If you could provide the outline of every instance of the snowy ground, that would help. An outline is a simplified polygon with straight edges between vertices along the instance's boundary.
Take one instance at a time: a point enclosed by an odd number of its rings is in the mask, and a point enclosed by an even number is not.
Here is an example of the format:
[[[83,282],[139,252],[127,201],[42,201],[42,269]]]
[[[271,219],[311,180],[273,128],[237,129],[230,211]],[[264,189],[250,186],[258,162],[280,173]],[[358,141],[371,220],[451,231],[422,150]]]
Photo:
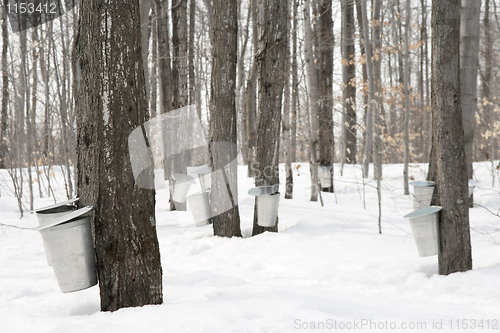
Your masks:
[[[398,332],[402,331],[441,332],[462,331],[500,331],[500,218],[480,207],[471,209],[471,230],[474,270],[445,276],[437,276],[437,257],[419,258],[409,223],[403,216],[412,211],[412,199],[403,195],[402,165],[388,165],[384,167],[382,225],[383,234],[379,235],[377,223],[378,207],[373,180],[366,187],[366,210],[363,204],[363,186],[360,166],[346,166],[342,178],[336,164],[335,175],[336,194],[323,193],[324,207],[318,202],[309,202],[308,164],[302,164],[294,173],[295,187],[294,200],[281,199],[279,232],[250,237],[254,201],[246,193],[253,181],[244,177],[245,167],[240,168],[240,210],[243,238],[228,239],[213,237],[212,227],[180,227],[178,219],[183,213],[168,212],[167,189],[157,191],[157,224],[163,269],[164,305],[124,309],[111,313],[99,313],[99,291],[97,286],[76,293],[61,294],[52,267],[47,266],[40,235],[35,231],[0,226],[0,332],[291,332],[328,332],[332,331],[371,332]],[[485,163],[475,164],[476,182],[475,201],[498,215],[500,207],[500,189],[498,183],[492,188],[491,166]],[[37,226],[36,218],[30,214],[20,221],[16,200],[4,191],[9,179],[7,173],[0,173],[0,183],[3,187],[0,199],[0,223],[26,227]],[[424,180],[424,166],[412,165],[409,173],[416,180]],[[65,200],[63,182],[59,178],[57,194],[60,201]],[[35,208],[53,204],[52,199],[36,199]]]

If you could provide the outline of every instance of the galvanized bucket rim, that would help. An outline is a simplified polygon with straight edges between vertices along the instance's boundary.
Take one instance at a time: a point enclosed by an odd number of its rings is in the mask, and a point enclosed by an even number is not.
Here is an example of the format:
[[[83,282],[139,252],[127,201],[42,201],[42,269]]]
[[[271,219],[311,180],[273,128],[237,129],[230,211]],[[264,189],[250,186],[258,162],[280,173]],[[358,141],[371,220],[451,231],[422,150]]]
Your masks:
[[[62,230],[79,226],[86,223],[90,223],[90,217],[88,216],[83,216],[85,217],[80,217],[74,218],[66,222],[47,228],[45,228],[40,230],[39,229],[40,233],[52,232]]]
[[[212,168],[206,164],[202,164],[204,165],[196,166],[188,166],[187,169],[187,174],[190,175],[197,175],[201,174],[203,175],[212,173]]]
[[[442,210],[442,207],[438,206],[430,206],[415,211],[404,216],[404,218],[412,219],[427,216],[438,212]]]
[[[177,173],[173,173],[172,176],[176,182],[176,184],[187,183],[192,184],[196,184],[196,182],[192,176],[185,174]]]
[[[75,206],[71,205],[62,205],[64,206],[55,207],[47,209],[37,211],[36,214],[39,215],[47,215],[61,213],[66,212],[70,212],[77,209]]]
[[[91,205],[86,207],[82,208],[69,213],[57,219],[56,219],[45,225],[35,228],[35,230],[40,231],[41,231],[48,228],[59,225],[79,217],[82,215],[87,213],[93,209]]]
[[[432,181],[414,181],[409,184],[415,187],[431,187],[436,185],[436,182]]]
[[[253,188],[248,191],[248,194],[254,196],[264,195],[268,195],[276,193],[279,191],[279,184],[274,184],[276,185],[272,185],[258,186]]]
[[[32,212],[39,213],[43,211],[55,208],[62,206],[68,205],[76,202],[79,201],[79,198],[73,198],[73,199],[47,206],[38,208],[33,210]]]

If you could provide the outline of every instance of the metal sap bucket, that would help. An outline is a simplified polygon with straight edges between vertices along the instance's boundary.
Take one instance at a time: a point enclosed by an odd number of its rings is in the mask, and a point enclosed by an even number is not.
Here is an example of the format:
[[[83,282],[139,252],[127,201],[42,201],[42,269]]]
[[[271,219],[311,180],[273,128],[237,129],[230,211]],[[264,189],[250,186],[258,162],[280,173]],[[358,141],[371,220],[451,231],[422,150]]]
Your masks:
[[[79,200],[76,198],[71,200],[62,202],[52,205],[34,210],[39,224],[39,226],[44,226],[57,219],[75,210],[76,210],[76,206],[72,205],[75,202]],[[51,260],[47,251],[45,251],[46,255],[47,263],[51,267]]]
[[[65,293],[77,291],[91,287],[97,284],[97,277],[95,267],[95,259],[90,221],[90,217],[80,216],[90,211],[92,207],[86,207],[75,211],[53,221],[47,225],[36,228],[41,234],[44,244],[45,250],[49,257],[61,291]]]
[[[440,252],[439,223],[439,211],[441,211],[442,207],[436,206],[430,206],[418,210],[404,216],[404,217],[409,219],[417,247],[420,257],[424,257],[438,255]]]
[[[332,184],[332,176],[331,172],[332,166],[319,166],[318,169],[318,175],[320,182],[322,188],[327,188],[331,186]]]
[[[211,178],[212,168],[210,167],[206,164],[199,166],[188,166],[187,169],[187,174],[195,179],[200,179],[200,184],[202,188],[203,193],[204,192],[211,188]]]
[[[191,213],[194,219],[196,227],[204,226],[210,224],[210,219],[212,216],[212,212],[209,201],[209,192],[203,192],[201,193],[195,194],[187,197],[187,202],[191,210]]]
[[[475,181],[473,179],[469,179],[468,182],[468,189],[469,197],[472,196],[475,186]]]
[[[413,206],[414,210],[418,210],[418,209],[430,206],[432,199],[433,194],[436,183],[432,181],[415,181],[409,184],[414,187],[414,193]]]
[[[187,195],[192,184],[196,184],[196,183],[192,177],[188,175],[184,174],[177,173],[173,173],[173,177],[175,181],[173,194],[172,195],[172,199],[177,202],[185,202],[186,198]]]
[[[154,172],[154,188],[157,190],[166,188],[166,183],[163,169],[155,169]]]
[[[260,186],[249,190],[248,194],[252,195],[257,196],[257,220],[259,226],[266,227],[273,227],[277,218],[280,195],[278,191],[280,185],[271,185],[267,186]]]

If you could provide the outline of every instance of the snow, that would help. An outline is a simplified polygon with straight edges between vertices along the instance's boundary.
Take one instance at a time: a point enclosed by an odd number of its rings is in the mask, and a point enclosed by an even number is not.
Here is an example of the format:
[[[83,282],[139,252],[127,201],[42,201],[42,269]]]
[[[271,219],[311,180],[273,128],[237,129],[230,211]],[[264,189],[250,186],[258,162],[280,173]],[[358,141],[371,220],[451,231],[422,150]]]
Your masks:
[[[285,200],[282,193],[279,211],[279,233],[267,233],[251,238],[254,198],[246,194],[253,181],[245,177],[247,167],[239,166],[240,213],[243,238],[221,238],[213,236],[212,227],[180,227],[178,218],[190,213],[168,212],[168,188],[157,190],[157,226],[163,270],[164,305],[124,309],[111,313],[99,312],[99,291],[97,286],[79,292],[61,294],[51,267],[47,265],[40,235],[37,231],[0,226],[0,312],[1,332],[325,332],[340,330],[355,332],[360,331],[397,332],[408,326],[415,331],[452,332],[465,323],[470,327],[459,331],[491,331],[500,329],[500,290],[497,286],[500,276],[500,239],[499,226],[500,192],[498,182],[492,187],[491,164],[476,163],[474,200],[479,206],[470,210],[470,219],[474,270],[443,277],[437,274],[437,256],[419,258],[409,223],[403,216],[412,211],[412,198],[403,195],[402,165],[385,165],[382,195],[382,235],[378,234],[378,211],[375,182],[370,178],[364,187],[360,166],[345,166],[341,177],[339,165],[335,165],[335,193],[322,193],[325,206],[309,201],[310,179],[307,164],[294,164],[294,200]],[[37,227],[36,217],[29,213],[20,221],[16,200],[2,189],[0,200],[0,223],[24,227]],[[426,165],[413,164],[409,174],[416,180],[425,180]],[[56,191],[59,201],[66,200],[63,181],[60,177]],[[36,199],[35,208],[52,204],[53,198]],[[0,173],[0,183],[8,184],[10,179],[4,169]],[[284,167],[281,166],[282,192],[284,188]],[[482,323],[483,328],[469,328]]]

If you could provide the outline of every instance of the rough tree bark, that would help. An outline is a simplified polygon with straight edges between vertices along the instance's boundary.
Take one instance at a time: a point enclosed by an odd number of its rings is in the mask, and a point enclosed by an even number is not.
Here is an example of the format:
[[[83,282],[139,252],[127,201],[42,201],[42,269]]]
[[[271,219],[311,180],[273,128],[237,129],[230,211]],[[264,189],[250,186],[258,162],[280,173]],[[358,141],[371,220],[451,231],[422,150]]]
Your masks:
[[[291,63],[290,46],[288,43],[289,38],[288,37],[285,55],[286,59],[284,90],[283,116],[282,127],[284,142],[284,150],[286,179],[285,186],[285,199],[293,199],[293,173],[291,156],[292,158],[291,135],[291,114],[290,116],[291,109],[290,105],[291,101],[290,77],[291,71]],[[290,18],[291,13],[290,12],[291,7],[290,4],[294,0],[288,0],[287,17]],[[290,24],[291,20],[289,18],[287,25],[287,31],[290,31]]]
[[[152,56],[152,64],[150,74],[150,91],[151,95],[150,102],[150,114],[151,118],[155,118],[158,113],[157,109],[158,89],[158,39],[157,24],[158,16],[156,10],[156,5],[152,2],[152,13],[150,17],[149,24],[151,30],[152,46],[151,52]]]
[[[189,26],[188,49],[189,58],[188,61],[189,87],[189,100],[188,104],[192,105],[196,104],[195,87],[196,87],[195,76],[195,67],[194,63],[195,55],[195,47],[194,49],[195,41],[195,28],[196,6],[196,0],[189,0]],[[201,120],[201,114],[198,114],[199,119]]]
[[[491,131],[490,123],[491,125],[494,119],[493,108],[491,101],[492,92],[491,89],[492,85],[493,49],[493,41],[490,22],[490,0],[486,0],[483,20],[484,42],[484,67],[481,78],[481,95],[483,104],[484,122],[486,126],[485,130]],[[493,162],[496,158],[497,155],[495,142],[497,138],[493,138],[484,145],[483,154],[484,158]]]
[[[248,136],[247,150],[248,152],[247,158],[248,162],[248,176],[254,176],[253,172],[252,163],[255,162],[255,154],[257,139],[257,75],[258,77],[257,68],[257,62],[255,56],[258,50],[257,13],[257,0],[250,0],[252,27],[252,43],[253,57],[250,72],[247,81],[247,86],[245,96],[246,132]]]
[[[8,150],[7,137],[7,127],[9,92],[9,81],[7,59],[7,55],[9,44],[9,39],[7,23],[7,16],[5,7],[2,6],[1,11],[2,47],[1,63],[2,75],[2,92],[1,111],[0,134],[0,169],[7,168],[7,154]]]
[[[148,62],[150,33],[149,20],[150,13],[152,2],[152,0],[139,0],[140,8],[141,30],[141,45],[143,65],[146,85],[146,97],[149,104],[151,87],[150,84],[150,78]]]
[[[368,101],[369,97],[368,80],[367,66],[366,61],[362,63],[362,83],[363,105],[363,123],[366,123],[366,116],[368,112]],[[357,24],[359,32],[360,37],[359,39],[360,55],[366,59],[365,47],[363,37],[363,26],[362,4],[362,0],[355,0],[356,4],[356,8]],[[361,162],[363,158],[362,155],[364,151],[364,146],[366,142],[366,128],[362,130],[362,147],[358,150],[361,154],[356,158]]]
[[[292,58],[291,62],[292,86],[291,114],[291,161],[296,163],[297,131],[297,109],[299,90],[298,70],[297,59],[297,49],[298,15],[298,0],[292,0],[293,10],[293,17],[292,40]]]
[[[114,311],[122,308],[162,303],[162,272],[155,223],[155,191],[141,188],[135,185],[127,143],[129,134],[148,119],[144,72],[142,64],[139,0],[89,0],[81,2],[79,23],[75,54],[81,74],[80,90],[76,100],[77,124],[77,148],[78,162],[77,183],[81,206],[93,205],[92,224],[102,311]],[[153,170],[148,170],[149,176],[153,178]]]
[[[344,148],[344,162],[350,164],[356,164],[357,145],[356,134],[357,125],[356,110],[356,72],[355,49],[355,43],[354,39],[355,33],[354,8],[354,0],[343,0],[342,3],[342,40],[343,44],[342,48],[343,100],[343,122],[342,126],[343,130]]]
[[[288,36],[287,25],[287,14],[288,0],[260,0],[259,7],[259,49],[255,57],[258,65],[259,83],[259,111],[258,134],[256,152],[257,167],[258,171],[255,180],[255,186],[272,185],[279,184],[279,161],[280,129],[285,67],[286,63],[285,56]],[[278,232],[278,216],[274,227],[262,227],[257,224],[257,198],[255,201],[253,230],[252,235],[260,234],[266,231]]]
[[[308,108],[310,139],[310,151],[311,185],[311,190],[310,201],[317,201],[319,185],[318,171],[318,167],[320,156],[319,150],[318,119],[318,100],[317,77],[317,72],[315,68],[315,61],[313,45],[313,34],[311,26],[310,13],[311,4],[309,0],[305,0],[303,12],[304,20],[304,40],[305,56],[307,79],[307,87],[309,95],[309,103]]]
[[[409,195],[409,185],[408,181],[409,177],[408,172],[410,153],[409,148],[409,132],[410,110],[409,82],[410,76],[409,53],[409,34],[411,23],[410,19],[411,17],[411,13],[410,0],[407,0],[406,8],[407,14],[406,13],[405,30],[405,36],[404,73],[404,84],[403,82],[404,90],[405,107],[404,120],[404,169],[403,173],[404,179],[404,195]]]
[[[366,118],[366,126],[365,130],[366,134],[366,139],[363,163],[363,177],[367,179],[369,172],[369,166],[372,154],[373,140],[373,110],[375,102],[375,88],[373,71],[372,54],[370,44],[368,25],[366,0],[362,0],[362,8],[361,8],[363,24],[363,36],[365,52],[365,57],[367,69],[367,74],[369,90],[368,107]]]
[[[464,139],[468,178],[472,180],[473,172],[473,150],[474,128],[476,121],[475,117],[477,108],[477,81],[479,62],[479,34],[481,1],[473,0],[462,0],[461,30],[460,51],[461,71],[460,75],[462,112],[464,133]],[[470,202],[470,206],[473,207],[473,198],[471,195]]]
[[[218,177],[212,177],[212,205],[216,214],[220,204],[216,193],[228,193],[232,203],[232,208],[213,217],[213,228],[215,236],[232,237],[241,237],[239,210],[237,198],[237,166],[232,161],[237,157],[237,128],[236,123],[237,117],[235,99],[236,73],[237,59],[238,13],[237,0],[226,1],[222,0],[214,0],[212,6],[212,74],[211,85],[211,114],[210,118],[211,142],[216,144],[224,142],[230,144],[221,149],[211,145],[210,154],[213,171],[222,170],[224,174],[224,182]]]
[[[382,42],[382,33],[381,10],[382,5],[380,0],[375,0],[371,3],[373,4],[372,13],[372,48],[373,78],[375,89],[373,108],[373,153],[374,171],[373,169],[374,178],[377,179],[377,188],[379,188],[379,182],[382,177],[382,152],[383,144],[381,139],[382,129],[382,119],[381,115],[382,105],[382,81],[381,74]]]
[[[158,50],[157,58],[160,84],[160,115],[174,109],[173,101],[172,84],[171,82],[172,78],[170,43],[169,36],[169,21],[168,0],[155,0],[157,18]]]
[[[333,167],[334,158],[334,132],[333,109],[333,57],[334,41],[332,11],[332,0],[321,0],[318,5],[319,15],[319,46],[316,52],[319,64],[318,79],[318,112],[319,140],[319,166]],[[330,185],[325,187],[322,191],[329,192],[333,192],[333,176]]]
[[[438,200],[438,205],[442,206],[441,217],[439,227],[440,234],[441,252],[438,258],[440,275],[446,275],[456,272],[466,271],[472,269],[471,245],[470,240],[467,174],[461,106],[460,73],[460,1],[454,0],[432,0],[432,100],[434,141],[433,145],[435,150]]]

